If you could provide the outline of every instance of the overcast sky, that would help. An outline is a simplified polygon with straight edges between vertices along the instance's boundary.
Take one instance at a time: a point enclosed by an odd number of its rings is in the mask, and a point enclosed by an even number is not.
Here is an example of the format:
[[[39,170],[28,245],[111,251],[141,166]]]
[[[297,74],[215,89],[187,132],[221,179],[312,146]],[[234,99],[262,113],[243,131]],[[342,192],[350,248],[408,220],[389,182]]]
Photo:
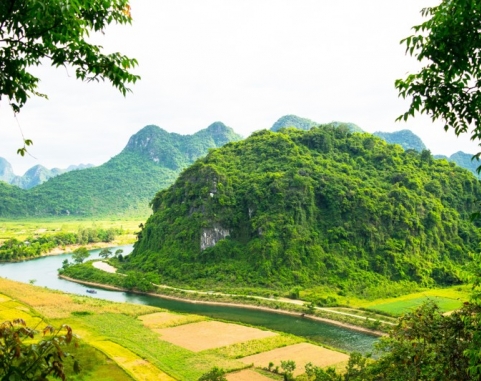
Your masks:
[[[136,71],[143,79],[132,87],[133,93],[124,98],[109,83],[83,83],[77,80],[73,69],[55,69],[46,64],[33,70],[41,79],[39,91],[48,94],[49,100],[31,98],[16,119],[4,99],[0,104],[0,155],[12,163],[15,172],[20,175],[33,165],[40,164],[50,168],[82,163],[102,164],[121,151],[131,136],[146,125],[155,124],[170,132],[191,134],[220,120],[245,137],[257,130],[271,127],[278,118],[287,114],[293,114],[322,123],[333,121],[353,122],[368,132],[410,129],[417,134],[434,154],[451,154],[460,150],[472,153],[477,152],[477,146],[466,137],[462,139],[444,131],[440,124],[434,125],[424,116],[406,123],[395,122],[395,118],[407,109],[407,103],[397,97],[393,81],[418,68],[415,59],[406,56],[399,40],[411,34],[411,27],[421,22],[420,10],[423,6],[437,4],[434,0],[260,0],[131,0],[133,26],[112,26],[102,35],[93,37],[109,52],[118,51],[138,59],[139,65]],[[30,150],[32,157],[19,157],[15,151],[22,145],[21,132],[35,143]]]

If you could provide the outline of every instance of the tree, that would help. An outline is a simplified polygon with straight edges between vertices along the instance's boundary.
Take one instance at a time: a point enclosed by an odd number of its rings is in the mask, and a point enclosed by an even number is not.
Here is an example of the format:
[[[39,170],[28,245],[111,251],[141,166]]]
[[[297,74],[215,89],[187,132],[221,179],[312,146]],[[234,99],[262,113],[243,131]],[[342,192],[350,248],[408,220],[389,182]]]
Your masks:
[[[28,327],[23,319],[18,319],[4,322],[0,325],[0,379],[15,381],[46,380],[49,375],[65,380],[65,375],[63,365],[63,359],[70,355],[63,351],[62,347],[71,343],[76,339],[71,329],[68,325],[64,325],[59,329],[49,326],[45,327],[43,331],[44,338],[39,341],[35,340],[35,336],[38,332]],[[78,363],[74,362],[74,370],[79,370]],[[62,330],[67,333],[61,334]]]
[[[73,259],[75,263],[81,263],[90,256],[90,254],[86,248],[82,246],[74,250],[72,255],[72,259]]]
[[[210,371],[201,376],[198,380],[199,381],[227,381],[227,379],[225,376],[225,371],[222,369],[217,367],[213,367]]]
[[[102,32],[110,23],[131,24],[130,8],[128,0],[48,0],[44,1],[34,0],[1,0],[0,5],[0,98],[7,97],[14,112],[18,113],[31,95],[47,98],[47,96],[37,91],[39,79],[28,71],[30,67],[40,65],[48,59],[53,66],[72,66],[75,70],[76,77],[82,80],[91,81],[107,80],[124,95],[130,90],[126,85],[136,82],[140,77],[128,71],[137,65],[137,61],[119,53],[103,54],[101,46],[89,43],[87,39],[91,32]],[[31,140],[25,139],[23,148],[17,151],[24,156],[27,146],[31,144]]]
[[[114,257],[119,257],[123,252],[123,250],[121,249],[117,249],[114,254],[116,256]]]
[[[412,27],[415,33],[400,42],[406,46],[406,52],[421,62],[426,62],[423,67],[418,73],[410,74],[404,79],[395,80],[395,86],[402,98],[412,98],[409,110],[397,118],[406,120],[418,113],[426,113],[434,120],[440,119],[444,121],[445,131],[452,127],[457,135],[468,132],[472,127],[471,140],[481,139],[481,2],[474,0],[443,0],[438,6],[425,8],[420,13],[429,19],[422,24]]]
[[[107,259],[112,255],[112,251],[108,248],[104,248],[100,251],[99,256],[106,259]]]

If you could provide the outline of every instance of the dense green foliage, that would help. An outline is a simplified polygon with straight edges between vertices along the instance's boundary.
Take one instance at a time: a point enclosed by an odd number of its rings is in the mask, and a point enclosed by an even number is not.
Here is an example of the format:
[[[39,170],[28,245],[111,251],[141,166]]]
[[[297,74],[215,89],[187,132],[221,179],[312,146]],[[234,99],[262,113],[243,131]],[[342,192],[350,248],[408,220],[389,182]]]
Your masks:
[[[477,170],[481,165],[480,161],[475,157],[471,154],[466,153],[461,151],[458,151],[449,157],[438,155],[434,156],[437,158],[444,158],[455,163],[461,167],[465,168],[472,172],[478,179],[479,175]]]
[[[70,356],[69,352],[64,351],[64,347],[76,341],[71,328],[67,325],[63,325],[61,328],[57,329],[49,325],[43,329],[43,338],[37,342],[32,340],[40,333],[33,328],[29,328],[22,319],[17,319],[12,322],[7,320],[0,325],[0,335],[1,339],[0,346],[0,377],[2,380],[23,381],[29,381],[46,380],[54,377],[57,379],[66,380],[63,364],[64,359]],[[78,364],[75,360],[74,365],[77,373],[81,370]]]
[[[149,202],[158,190],[164,188],[173,183],[179,172],[200,156],[205,155],[209,149],[220,146],[230,141],[241,139],[233,130],[220,123],[214,123],[209,127],[194,134],[184,136],[167,132],[155,126],[147,126],[131,137],[125,149],[106,163],[98,167],[69,172],[54,178],[34,188],[25,191],[0,182],[0,216],[12,217],[63,215],[86,216],[137,215],[147,215]]]
[[[418,113],[427,113],[433,120],[442,119],[445,129],[453,128],[457,135],[470,132],[472,140],[479,140],[481,136],[481,57],[479,53],[481,48],[480,30],[481,22],[481,2],[473,0],[442,0],[439,5],[423,9],[421,13],[427,20],[421,24],[413,27],[414,33],[400,42],[406,46],[406,52],[417,59],[422,65],[420,71],[414,74],[409,74],[406,78],[396,80],[395,85],[401,97],[412,99],[409,109],[397,119],[406,120]]]
[[[314,127],[315,127],[321,124],[309,119],[296,116],[297,115],[285,115],[277,120],[273,125],[270,130],[276,132],[283,128],[293,127],[302,130],[309,130]],[[333,122],[329,124],[335,127],[343,126],[348,128],[352,132],[364,132],[361,128],[356,125],[352,123]]]
[[[375,132],[373,135],[381,138],[388,143],[393,144],[398,144],[402,146],[405,150],[412,149],[421,152],[426,149],[426,147],[420,138],[411,131],[409,130],[400,130],[392,133],[386,132]]]
[[[374,361],[359,354],[352,354],[345,372],[339,375],[333,368],[323,369],[308,364],[305,369],[309,381],[377,381],[381,380],[402,381],[434,380],[439,381],[475,381],[481,379],[481,359],[480,355],[481,329],[480,269],[479,264],[475,270],[476,278],[470,303],[466,302],[461,308],[448,315],[443,314],[434,302],[427,302],[413,311],[403,315],[389,333],[388,337],[383,337],[377,345],[375,352],[378,358]]]
[[[41,1],[33,0],[5,0],[0,3],[0,99],[4,96],[8,98],[14,111],[17,113],[31,95],[47,97],[37,92],[38,78],[29,71],[32,66],[38,66],[47,59],[56,67],[70,65],[75,69],[76,77],[82,80],[97,81],[106,79],[124,94],[129,90],[126,85],[137,81],[140,77],[131,73],[130,69],[137,65],[137,61],[117,53],[104,54],[101,46],[88,42],[89,33],[103,31],[111,23],[127,24],[131,22],[130,7],[127,0],[88,0],[72,0],[67,3],[60,0]]]
[[[59,274],[79,280],[94,282],[140,292],[149,292],[155,290],[154,284],[159,284],[159,279],[157,275],[153,273],[144,273],[133,271],[127,272],[127,274],[121,274],[109,273],[98,269],[92,266],[92,260],[85,263],[80,263],[72,264],[67,261],[63,265],[61,269],[59,269]]]
[[[261,131],[240,142],[227,144],[185,170],[171,187],[158,193],[152,202],[154,212],[141,232],[132,254],[125,259],[124,268],[158,273],[163,281],[209,287],[228,284],[238,286],[253,285],[280,289],[295,286],[328,285],[341,294],[348,292],[370,298],[373,288],[383,289],[383,283],[396,282],[400,284],[447,285],[459,283],[463,265],[471,258],[471,252],[477,250],[481,235],[469,218],[476,202],[481,197],[481,187],[470,173],[445,160],[434,160],[428,151],[405,151],[369,134],[352,134],[345,128],[326,125],[306,131],[286,129],[279,132]]]
[[[116,235],[122,232],[114,229],[92,228],[80,228],[77,233],[61,232],[54,234],[30,237],[23,241],[12,239],[6,240],[0,247],[0,261],[12,261],[33,258],[49,252],[56,247],[77,244],[84,245],[89,243],[106,242],[111,242],[115,239]]]

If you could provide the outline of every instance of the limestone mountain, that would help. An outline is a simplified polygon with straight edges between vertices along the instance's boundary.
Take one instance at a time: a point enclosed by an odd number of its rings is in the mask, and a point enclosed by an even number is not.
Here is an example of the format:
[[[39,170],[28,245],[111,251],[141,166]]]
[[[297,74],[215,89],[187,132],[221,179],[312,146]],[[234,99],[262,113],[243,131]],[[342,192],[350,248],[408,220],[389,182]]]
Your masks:
[[[133,252],[126,260],[124,269],[158,273],[163,282],[201,287],[265,287],[279,289],[296,286],[313,287],[320,285],[368,297],[372,289],[388,282],[404,287],[414,284],[429,285],[446,285],[459,283],[464,266],[478,249],[481,233],[469,218],[481,196],[481,186],[469,172],[445,160],[436,160],[426,151],[421,154],[392,145],[370,134],[350,133],[349,128],[326,125],[305,130],[287,129],[276,132],[262,130],[240,142],[230,143],[200,159],[182,173],[172,186],[159,192],[152,202],[153,213],[140,233]]]
[[[479,175],[477,172],[477,168],[481,166],[481,162],[474,158],[473,160],[473,155],[471,154],[459,151],[449,157],[442,155],[435,155],[435,158],[445,158],[445,159],[455,163],[460,166],[470,171],[479,179]]]
[[[49,169],[41,165],[37,165],[27,170],[23,176],[17,176],[13,171],[11,164],[5,159],[0,157],[0,180],[23,189],[30,189],[46,181],[51,178],[70,171],[94,167],[90,164],[71,165],[66,169],[61,169],[57,168]]]
[[[404,150],[412,149],[421,152],[426,149],[427,149],[425,145],[419,137],[409,130],[402,130],[394,132],[382,132],[378,131],[373,134],[374,135],[381,138],[387,142],[391,144],[398,144],[402,146]]]
[[[11,165],[7,160],[1,157],[0,158],[0,180],[9,184],[15,177],[12,166]]]
[[[148,205],[158,190],[166,187],[172,183],[181,171],[201,155],[205,155],[210,148],[214,148],[241,137],[228,127],[219,122],[192,135],[181,135],[167,132],[156,126],[147,126],[131,137],[123,151],[101,166],[65,173],[29,190],[21,192],[9,187],[0,187],[0,199],[3,195],[11,203],[5,202],[0,210],[0,216],[38,216],[61,215],[95,216],[120,215],[147,215],[149,211]]]
[[[281,128],[294,127],[301,130],[309,130],[313,127],[320,125],[321,124],[309,119],[300,117],[295,115],[285,115],[277,120],[273,125],[270,130],[276,132],[280,130]],[[361,128],[356,125],[352,123],[334,122],[329,123],[334,127],[344,126],[348,128],[352,132],[364,132]]]

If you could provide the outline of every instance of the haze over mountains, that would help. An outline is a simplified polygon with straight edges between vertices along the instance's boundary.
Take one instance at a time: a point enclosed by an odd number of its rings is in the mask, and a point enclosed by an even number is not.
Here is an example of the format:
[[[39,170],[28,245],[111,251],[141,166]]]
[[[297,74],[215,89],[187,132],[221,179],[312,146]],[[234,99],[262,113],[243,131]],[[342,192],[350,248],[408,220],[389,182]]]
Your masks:
[[[72,171],[86,165],[71,166],[65,170],[55,169],[49,170],[39,165],[32,168],[22,177],[15,175],[9,163],[0,157],[0,216],[39,216],[62,215],[96,216],[103,215],[148,215],[150,211],[148,205],[158,190],[165,188],[173,183],[181,171],[206,154],[210,148],[220,147],[229,142],[242,139],[233,130],[220,122],[215,122],[207,128],[192,135],[182,135],[167,132],[157,126],[147,126],[131,137],[123,151],[101,166]],[[376,132],[375,135],[390,143],[401,145],[406,150],[424,151],[426,147],[419,137],[406,129],[395,133]],[[282,116],[272,127],[270,131],[278,131],[282,128],[293,127],[303,130],[308,130],[320,123],[292,115]],[[469,170],[476,175],[477,161],[471,161],[472,154],[458,152],[450,157],[440,156],[435,157],[445,158]],[[332,122],[331,127],[344,128],[351,132],[364,132],[361,128],[352,123]]]
[[[0,216],[35,216],[68,215],[86,216],[101,215],[147,215],[149,211],[149,203],[157,191],[170,185],[182,170],[194,162],[197,158],[206,154],[210,148],[216,148],[230,141],[242,139],[232,129],[217,121],[205,129],[191,135],[181,135],[167,132],[156,126],[147,126],[131,137],[125,148],[116,156],[103,165],[78,171],[73,171],[57,176],[38,186],[25,191],[0,181]]]
[[[71,165],[65,169],[56,168],[48,169],[41,165],[37,165],[27,170],[23,176],[18,176],[15,174],[11,165],[6,159],[0,157],[0,180],[23,189],[29,189],[38,185],[46,181],[51,178],[73,170],[79,170],[93,167],[93,164],[87,164]]]

